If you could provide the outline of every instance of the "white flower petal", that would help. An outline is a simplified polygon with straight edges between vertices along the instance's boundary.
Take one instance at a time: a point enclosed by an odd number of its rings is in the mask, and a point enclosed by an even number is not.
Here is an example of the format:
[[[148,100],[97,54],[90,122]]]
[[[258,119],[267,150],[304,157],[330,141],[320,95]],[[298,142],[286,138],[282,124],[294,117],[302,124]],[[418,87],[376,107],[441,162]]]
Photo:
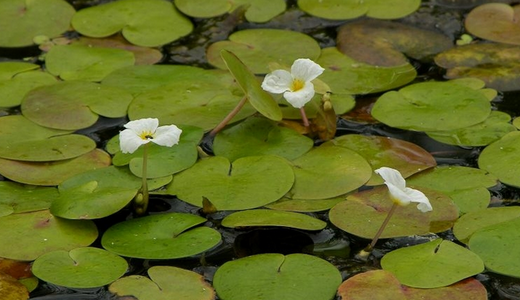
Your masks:
[[[159,145],[164,146],[171,147],[176,144],[178,144],[182,130],[177,127],[178,126],[172,125],[168,125],[166,126],[162,126],[157,128],[155,136],[151,141]]]
[[[138,134],[140,134],[144,132],[148,132],[152,133],[155,132],[159,124],[159,120],[155,118],[143,118],[145,119],[140,119],[128,122],[128,123],[124,125],[124,127],[132,130]]]
[[[292,106],[296,108],[300,108],[302,107],[312,99],[315,93],[313,84],[309,82],[306,82],[302,89],[299,90],[295,92],[291,92],[289,91],[284,93],[284,97]]]
[[[392,184],[400,189],[405,189],[406,185],[405,179],[402,176],[400,172],[394,169],[386,167],[382,167],[378,169],[374,171],[374,172],[378,174],[384,179],[385,183],[388,182],[392,183]]]
[[[421,212],[425,212],[432,211],[433,209],[430,203],[428,198],[425,195],[425,194],[415,189],[409,188],[408,187],[403,191],[407,194],[409,201],[420,203],[416,206]]]
[[[280,94],[286,91],[290,90],[293,81],[293,77],[288,71],[284,70],[276,70],[271,73],[267,74],[264,79],[261,86],[265,91],[276,94]]]
[[[309,59],[298,59],[294,61],[294,62],[291,68],[291,73],[294,78],[299,79],[303,81],[308,82],[316,78],[323,73],[325,69],[316,63]]]
[[[132,153],[136,151],[140,146],[149,142],[149,140],[143,139],[131,129],[126,129],[119,133],[120,146],[121,152],[124,153]]]
[[[409,204],[410,203],[410,199],[408,195],[401,189],[389,182],[385,182],[388,188],[391,200],[395,203],[399,204],[401,206],[405,206]]]

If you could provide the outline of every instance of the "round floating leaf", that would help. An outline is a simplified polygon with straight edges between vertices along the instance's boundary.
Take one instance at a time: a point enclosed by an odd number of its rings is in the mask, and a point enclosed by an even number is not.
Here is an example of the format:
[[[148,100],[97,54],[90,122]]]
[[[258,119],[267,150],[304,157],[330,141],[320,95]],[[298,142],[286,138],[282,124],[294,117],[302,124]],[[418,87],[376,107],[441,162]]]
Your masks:
[[[50,38],[56,37],[68,30],[71,19],[75,12],[74,8],[64,0],[40,0],[36,1],[16,0],[4,0],[0,5],[0,28],[3,28],[0,38],[0,47],[20,47],[29,46],[34,44],[33,39],[35,36],[44,35]]]
[[[498,111],[491,111],[490,115],[483,122],[464,128],[452,131],[435,131],[427,132],[427,135],[440,142],[458,146],[485,146],[499,139],[508,133],[517,130],[510,122],[512,118],[506,113]]]
[[[181,124],[197,126],[205,130],[212,129],[222,121],[236,106],[243,96],[231,89],[230,85],[223,78],[232,78],[219,72],[214,72],[196,68],[178,70],[186,72],[181,76],[176,74],[177,80],[141,94],[132,101],[128,111],[129,118],[133,120],[148,117],[154,117],[159,119],[161,124]],[[253,114],[255,110],[247,103],[232,120],[232,123]]]
[[[205,251],[217,245],[220,241],[220,234],[215,230],[205,226],[189,229],[203,223],[207,220],[196,215],[177,213],[167,213],[148,216],[130,220],[119,223],[109,228],[104,234],[101,242],[103,247],[109,251],[123,256],[147,259],[170,259],[181,258],[195,255]]]
[[[141,300],[177,299],[190,300],[213,300],[215,297],[215,292],[211,286],[204,279],[204,277],[197,273],[179,268],[168,266],[153,266],[147,271],[150,278],[138,275],[134,275],[122,278],[112,283],[109,287],[110,292],[119,296],[133,296]]]
[[[77,174],[99,168],[110,166],[110,156],[105,152],[98,149],[93,150],[93,151],[72,159],[53,162],[24,162],[4,159],[0,159],[0,174],[14,181],[27,184],[52,186],[57,185],[69,178]]]
[[[345,200],[344,196],[328,199],[320,199],[302,200],[298,199],[294,200],[285,198],[283,198],[275,202],[265,206],[265,207],[276,210],[288,211],[303,212],[315,212],[328,210],[338,203]]]
[[[175,4],[180,11],[187,15],[198,18],[209,18],[221,15],[227,12],[231,12],[241,6],[245,6],[246,8],[245,17],[248,21],[261,23],[266,22],[281,13],[285,11],[286,6],[285,1],[281,0],[261,1],[263,0],[236,0],[232,1],[224,0],[214,0],[210,2],[203,0],[175,0]]]
[[[59,196],[57,189],[53,187],[41,187],[27,186],[7,181],[0,181],[0,205],[6,205],[12,209],[12,213],[22,213],[48,209],[50,206],[52,201]]]
[[[390,272],[383,270],[372,270],[370,271],[361,273],[351,277],[342,283],[338,289],[338,293],[342,300],[372,300],[376,299],[397,300],[414,300],[419,299],[442,300],[488,300],[486,288],[478,280],[471,278],[458,282],[450,286],[432,289],[421,289],[413,288],[401,285],[397,278]]]
[[[45,253],[57,250],[63,250],[67,251],[79,247],[88,246],[96,239],[98,234],[96,226],[92,221],[86,220],[68,220],[59,218],[54,216],[47,210],[33,212],[20,214],[13,214],[8,216],[0,217],[0,239],[9,242],[0,247],[0,257],[8,258],[16,260],[33,260]]]
[[[38,65],[28,63],[12,62],[2,62],[0,65],[0,107],[12,107],[20,105],[23,98],[28,92],[34,88],[45,85],[56,83],[56,78],[50,74],[39,71],[33,71],[40,68]]]
[[[520,218],[515,218],[508,221],[506,221],[477,230],[470,238],[468,245],[472,251],[482,258],[487,269],[493,272],[513,277],[520,278],[520,262],[517,257],[520,257],[520,240],[518,237],[518,229],[520,225]]]
[[[234,126],[219,132],[215,138],[213,145],[213,150],[216,155],[223,156],[233,161],[239,158],[248,156],[272,154],[280,156],[290,160],[300,156],[312,148],[313,142],[310,138],[306,137],[291,129],[279,126],[276,123],[264,118],[255,117],[251,117]]]
[[[514,118],[512,124],[518,129],[520,129],[520,117],[516,117],[515,120]]]
[[[100,287],[110,283],[121,277],[126,271],[128,267],[126,260],[114,254],[98,248],[86,247],[81,248],[76,248],[69,251],[59,250],[46,253],[36,259],[32,266],[32,270],[35,276],[43,280],[54,284],[71,288],[89,288]]]
[[[398,170],[405,178],[421,171],[435,166],[436,162],[432,155],[422,148],[412,143],[406,141],[388,137],[359,135],[355,134],[348,134],[336,138],[328,143],[355,151],[366,159],[370,164],[374,170],[383,167],[390,167]],[[371,179],[365,184],[370,185],[379,185],[384,183],[381,177],[373,172]]]
[[[388,90],[402,86],[410,82],[416,77],[417,73],[415,69],[410,63],[406,62],[400,65],[385,67],[378,67],[359,62],[342,53],[334,47],[322,49],[322,54],[316,62],[327,70],[319,78],[327,83],[334,94],[360,94],[375,93]],[[350,78],[346,82],[345,78]]]
[[[497,178],[493,175],[479,169],[460,166],[441,166],[416,175],[408,179],[408,183],[415,186],[428,188],[443,192],[451,197],[454,203],[458,206],[461,213],[463,214],[468,212],[486,208],[489,203],[490,195],[487,189],[497,184]]]
[[[117,69],[128,66],[133,65],[135,61],[133,53],[120,49],[106,48],[77,45],[56,45],[49,50],[45,57],[45,64],[48,71],[52,74],[59,77],[64,80],[73,80],[100,81],[108,74]]]
[[[326,224],[325,222],[307,215],[292,212],[263,209],[258,209],[254,210],[250,210],[237,212],[227,216],[222,221],[222,226],[229,227],[269,226],[280,226],[300,229],[305,230],[320,230],[325,228]]]
[[[136,65],[152,65],[156,63],[160,62],[163,57],[162,53],[158,49],[138,46],[131,44],[127,41],[120,35],[116,35],[106,38],[95,38],[81,37],[78,39],[71,42],[72,45],[81,45],[91,47],[112,48],[126,50],[132,52],[134,56]]]
[[[218,210],[242,210],[259,207],[278,200],[288,192],[294,183],[294,173],[286,160],[277,156],[266,155],[264,156],[253,156],[237,159],[231,164],[228,159],[218,156],[206,158],[197,162],[194,166],[174,176],[173,182],[167,188],[167,193],[176,195],[182,200],[202,208],[202,197],[208,198]],[[197,182],[196,186],[192,182]]]
[[[189,19],[180,14],[171,3],[160,0],[149,0],[145,1],[137,0],[121,0],[84,9],[76,13],[72,19],[72,26],[79,32],[84,35],[91,37],[106,37],[121,31],[124,37],[132,43],[140,46],[155,47],[171,42],[191,32],[193,28],[193,26]]]
[[[381,186],[373,189],[349,195],[346,201],[341,202],[334,206],[329,212],[330,221],[339,228],[349,233],[365,238],[373,238],[386,217],[393,204],[389,196],[387,186]],[[428,198],[433,208],[431,212],[423,213],[417,209],[414,202],[407,206],[397,208],[394,213],[390,221],[390,226],[386,227],[381,236],[383,238],[388,238],[412,235],[417,235],[440,232],[450,229],[458,217],[458,210],[449,197],[439,192],[422,188],[419,190],[424,193]]]
[[[259,254],[227,262],[219,268],[215,274],[213,283],[220,299],[225,300],[262,299],[275,299],[294,300],[298,299],[329,300],[333,298],[337,288],[341,282],[341,276],[336,267],[318,257],[302,254],[292,254],[285,256],[281,254]]]
[[[201,128],[189,126],[179,126],[183,131],[180,138],[179,144],[169,147],[160,146],[153,143],[148,144],[147,178],[155,178],[167,176],[179,172],[192,166],[197,161],[198,155],[197,146],[202,138],[203,132]],[[116,166],[123,166],[129,164],[131,172],[137,176],[142,177],[143,146],[131,154],[125,154],[121,152],[117,152],[113,158],[113,164]],[[119,139],[115,139],[115,144],[119,150]]]
[[[67,130],[76,130],[86,128],[94,124],[98,119],[98,114],[110,118],[116,118],[126,116],[128,106],[132,100],[132,96],[125,91],[118,88],[82,81],[69,81],[41,87],[34,89],[28,93],[22,103],[21,109],[25,117],[34,122],[40,125],[51,128]]]
[[[358,188],[367,182],[372,173],[372,169],[366,160],[361,156],[355,152],[341,147],[331,146],[323,146],[313,149],[302,156],[292,161],[295,178],[295,183],[290,192],[291,199],[323,199],[335,197],[349,192]]]
[[[501,139],[487,146],[480,155],[478,161],[479,168],[489,172],[497,177],[502,182],[513,186],[520,187],[520,132],[517,131],[509,133],[501,138]]]
[[[493,225],[508,221],[520,217],[520,207],[511,206],[509,207],[494,207],[468,213],[458,219],[453,228],[453,233],[459,241],[466,243],[468,242],[472,234],[479,230],[487,227]]]
[[[422,244],[398,249],[386,254],[381,261],[382,268],[393,273],[400,282],[405,285],[418,288],[436,288],[450,285],[468,277],[478,274],[484,270],[484,265],[481,259],[474,253],[448,240],[436,239],[436,240]]]
[[[411,85],[403,88],[398,91],[391,91],[384,94],[377,100],[372,109],[372,116],[378,120],[390,126],[404,129],[422,131],[449,130],[453,130],[471,126],[486,120],[491,112],[489,100],[480,92],[460,85],[447,82],[424,82]]]
[[[275,62],[281,65],[291,66],[295,59],[304,57],[315,61],[319,57],[321,50],[317,42],[311,37],[301,33],[287,30],[271,29],[248,29],[235,32],[229,36],[229,41],[220,41],[210,45],[207,51],[207,56],[208,62],[218,68],[225,69],[226,67],[220,55],[221,50],[227,50],[233,53],[255,74],[262,74],[269,73],[269,63]]]
[[[367,17],[379,19],[398,19],[410,14],[417,10],[420,6],[421,0],[393,0],[389,1],[371,0],[360,1],[354,0],[298,0],[298,4],[299,8],[308,14],[322,18],[336,20],[354,19],[366,15]]]
[[[337,47],[341,52],[358,61],[377,66],[401,66],[409,61],[405,56],[420,60],[424,60],[435,54],[447,50],[453,46],[450,38],[436,32],[420,29],[399,23],[370,19],[362,19],[362,20],[351,22],[344,25],[339,28],[337,39]]]
[[[242,89],[250,104],[259,112],[266,117],[275,121],[280,121],[282,118],[282,112],[270,94],[263,90],[257,78],[251,72],[245,64],[235,55],[231,52],[226,50],[221,50],[221,58]]]
[[[13,115],[0,118],[0,157],[10,159],[25,161],[53,161],[71,159],[85,154],[93,150],[96,146],[95,142],[86,136],[73,134],[68,131],[47,128],[37,125],[21,115]]]
[[[443,52],[435,56],[435,63],[443,68],[447,69],[446,78],[457,78],[474,77],[485,81],[486,86],[503,91],[520,90],[518,71],[520,67],[518,62],[520,58],[520,46],[489,43],[476,43],[453,48]]]
[[[520,45],[520,27],[517,22],[517,21],[520,16],[520,6],[518,5],[512,7],[504,3],[486,3],[475,8],[465,17],[465,27],[467,31],[476,36],[485,39],[501,43]]]

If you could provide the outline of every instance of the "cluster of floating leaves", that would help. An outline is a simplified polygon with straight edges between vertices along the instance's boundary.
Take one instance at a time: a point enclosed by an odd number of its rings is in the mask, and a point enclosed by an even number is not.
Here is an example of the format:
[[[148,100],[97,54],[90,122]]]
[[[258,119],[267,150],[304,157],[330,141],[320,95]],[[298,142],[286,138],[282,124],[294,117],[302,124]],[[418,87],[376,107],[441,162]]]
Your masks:
[[[140,300],[170,298],[233,300],[265,298],[328,300],[337,293],[342,299],[372,299],[374,294],[415,299],[427,295],[436,299],[464,295],[465,299],[486,299],[486,290],[479,281],[469,278],[485,270],[520,278],[518,235],[520,213],[516,207],[489,208],[490,189],[499,182],[520,188],[518,119],[512,122],[509,114],[491,109],[498,90],[517,90],[517,45],[514,20],[518,8],[499,3],[479,6],[466,17],[467,32],[484,39],[513,45],[477,43],[456,47],[445,35],[392,21],[417,11],[421,1],[372,1],[298,0],[298,8],[311,15],[330,20],[359,19],[340,26],[335,47],[321,48],[314,38],[300,32],[268,28],[254,28],[237,31],[224,40],[210,44],[205,56],[212,69],[180,65],[157,65],[162,54],[155,48],[178,40],[193,30],[192,18],[211,18],[242,9],[248,22],[264,23],[286,11],[286,1],[205,1],[120,0],[76,11],[64,0],[6,0],[0,4],[1,48],[29,47],[42,40],[44,66],[16,61],[0,62],[0,107],[22,112],[0,117],[0,174],[9,180],[0,181],[0,240],[5,241],[0,248],[0,270],[10,269],[1,262],[32,261],[32,273],[39,279],[69,288],[89,288],[109,285],[109,291],[119,296],[132,295]],[[383,270],[365,271],[342,282],[341,272],[328,260],[308,254],[259,254],[224,263],[214,274],[212,286],[196,272],[169,266],[153,266],[146,275],[125,275],[129,263],[121,257],[156,260],[195,257],[222,244],[221,228],[284,227],[316,232],[328,226],[313,213],[328,211],[328,220],[337,228],[360,238],[372,238],[392,205],[382,181],[372,170],[385,166],[400,170],[411,185],[426,193],[433,207],[432,213],[419,213],[413,206],[399,208],[382,238],[439,233],[452,229],[456,239],[467,247],[440,238],[387,253],[380,261]],[[150,144],[147,177],[152,195],[170,195],[210,213],[228,211],[212,222],[197,213],[168,212],[122,221],[99,233],[94,220],[114,216],[130,205],[141,187],[142,149],[130,154],[120,153],[117,134],[99,149],[95,140],[77,132],[92,127],[101,119],[158,117],[161,124],[178,124],[183,131],[180,143],[171,149]],[[437,166],[433,155],[419,146],[397,138],[351,134],[334,137],[336,117],[355,108],[354,96],[380,93],[371,110],[372,117],[390,127],[423,132],[440,143],[468,147],[484,146],[476,168],[460,166]],[[305,108],[312,122],[310,130],[298,125],[300,114],[282,99],[275,99],[261,89],[259,77],[275,69],[287,68],[300,57],[310,58],[327,70],[314,83],[317,94]],[[418,74],[408,58],[429,62],[433,57],[436,64],[447,69],[448,81],[413,82]],[[0,271],[0,283],[10,285],[13,299],[26,299],[38,280],[28,274],[9,276]],[[245,97],[248,101],[227,127],[213,138],[212,155],[203,154],[200,147],[205,133],[214,128]],[[71,27],[82,36],[62,45],[52,43]],[[103,248],[91,246],[98,238]],[[315,145],[315,136],[327,136]]]

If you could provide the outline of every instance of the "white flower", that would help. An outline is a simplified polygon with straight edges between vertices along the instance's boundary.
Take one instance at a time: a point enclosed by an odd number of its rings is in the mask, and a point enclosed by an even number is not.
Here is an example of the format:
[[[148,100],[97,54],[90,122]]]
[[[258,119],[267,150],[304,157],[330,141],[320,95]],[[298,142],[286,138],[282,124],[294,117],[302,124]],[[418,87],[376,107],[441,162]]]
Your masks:
[[[177,126],[171,125],[158,127],[159,123],[159,120],[155,118],[146,118],[137,120],[131,121],[124,125],[126,129],[121,132],[119,136],[120,142],[120,146],[122,153],[133,153],[142,145],[151,142],[163,146],[171,147],[179,142],[179,139],[182,132]]]
[[[390,196],[393,202],[398,204],[402,206],[406,206],[411,202],[415,202],[419,203],[416,207],[422,212],[427,212],[433,209],[427,197],[421,192],[417,190],[410,188],[406,187],[406,182],[400,173],[400,172],[394,169],[386,167],[382,167],[374,171],[378,174],[384,179],[387,186],[389,190]]]
[[[315,93],[313,84],[310,82],[323,73],[324,69],[319,65],[309,59],[297,59],[291,67],[291,72],[284,70],[276,70],[266,75],[262,83],[262,88],[266,91],[275,94],[283,94],[284,98],[293,106],[296,108],[302,108],[305,104],[311,100]]]

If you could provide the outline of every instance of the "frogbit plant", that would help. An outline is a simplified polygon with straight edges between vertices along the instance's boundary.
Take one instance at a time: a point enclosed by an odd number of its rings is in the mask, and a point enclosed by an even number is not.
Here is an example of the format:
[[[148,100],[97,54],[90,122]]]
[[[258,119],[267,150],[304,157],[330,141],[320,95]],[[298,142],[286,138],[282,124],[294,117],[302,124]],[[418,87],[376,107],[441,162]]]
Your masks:
[[[291,67],[291,72],[284,70],[276,70],[266,75],[261,86],[266,91],[275,94],[283,94],[283,97],[294,107],[300,109],[305,127],[309,127],[309,122],[304,109],[304,105],[312,99],[315,93],[314,86],[311,81],[315,79],[325,71],[321,66],[309,59],[296,59]]]
[[[406,206],[412,202],[418,202],[417,209],[424,213],[431,211],[433,209],[427,197],[421,192],[413,188],[406,187],[406,182],[405,180],[399,171],[392,168],[382,167],[374,171],[384,179],[385,184],[388,188],[390,197],[393,202],[393,205],[388,213],[388,214],[381,226],[375,235],[371,243],[360,254],[361,257],[368,255],[372,250],[396,209],[400,206]]]
[[[120,146],[122,153],[133,153],[142,145],[144,145],[143,149],[142,176],[142,185],[141,192],[137,195],[135,203],[135,209],[137,214],[143,214],[147,209],[149,197],[147,183],[147,153],[148,143],[151,142],[161,146],[171,147],[174,145],[178,144],[182,130],[175,125],[159,126],[159,120],[155,118],[146,118],[142,119],[131,121],[124,125],[125,129],[119,134]]]

